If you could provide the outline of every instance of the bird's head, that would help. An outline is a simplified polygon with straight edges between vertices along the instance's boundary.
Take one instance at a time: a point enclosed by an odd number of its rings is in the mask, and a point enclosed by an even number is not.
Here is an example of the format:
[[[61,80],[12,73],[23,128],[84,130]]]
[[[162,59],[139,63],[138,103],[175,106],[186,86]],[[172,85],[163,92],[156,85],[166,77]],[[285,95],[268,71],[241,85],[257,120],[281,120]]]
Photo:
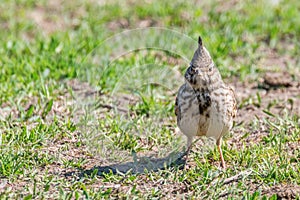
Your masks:
[[[185,79],[192,85],[199,84],[198,82],[197,84],[197,79],[201,78],[203,75],[208,73],[213,70],[214,64],[214,63],[209,53],[205,47],[203,45],[201,37],[199,35],[198,42],[198,47],[196,51],[195,52],[189,67],[188,68],[185,74]]]

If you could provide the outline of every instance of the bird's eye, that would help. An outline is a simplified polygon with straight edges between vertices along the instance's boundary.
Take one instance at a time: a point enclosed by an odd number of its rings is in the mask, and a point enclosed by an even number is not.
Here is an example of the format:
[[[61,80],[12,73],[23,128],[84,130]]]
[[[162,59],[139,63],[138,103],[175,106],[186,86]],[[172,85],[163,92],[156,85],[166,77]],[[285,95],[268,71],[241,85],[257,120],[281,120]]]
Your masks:
[[[193,67],[194,66],[190,66],[188,70],[189,74],[193,75],[194,73],[195,75],[196,71]]]
[[[214,65],[213,61],[208,67],[210,73],[213,69]]]

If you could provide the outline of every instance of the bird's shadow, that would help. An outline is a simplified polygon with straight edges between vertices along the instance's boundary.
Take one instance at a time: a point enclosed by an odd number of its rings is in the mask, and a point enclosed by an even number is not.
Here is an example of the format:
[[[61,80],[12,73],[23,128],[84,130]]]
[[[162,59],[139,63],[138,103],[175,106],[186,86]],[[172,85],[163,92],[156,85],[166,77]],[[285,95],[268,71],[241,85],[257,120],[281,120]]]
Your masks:
[[[79,178],[91,175],[91,174],[95,174],[99,176],[103,176],[109,173],[118,174],[125,174],[129,173],[134,174],[140,174],[151,171],[155,172],[161,170],[166,169],[172,167],[176,167],[180,169],[183,169],[186,162],[184,158],[187,152],[179,152],[175,151],[164,157],[160,158],[153,158],[153,156],[143,156],[139,157],[133,154],[133,161],[131,162],[117,163],[109,165],[103,166],[95,166],[90,169],[81,170],[80,172],[69,172],[65,174],[66,177],[70,176],[74,176],[74,174],[77,174]]]

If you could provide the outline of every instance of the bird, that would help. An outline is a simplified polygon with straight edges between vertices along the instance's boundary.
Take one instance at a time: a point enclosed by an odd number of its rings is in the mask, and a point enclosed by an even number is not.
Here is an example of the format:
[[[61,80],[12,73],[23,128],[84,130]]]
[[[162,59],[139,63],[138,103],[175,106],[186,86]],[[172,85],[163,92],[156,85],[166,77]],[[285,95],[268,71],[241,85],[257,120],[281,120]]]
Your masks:
[[[223,136],[230,131],[233,125],[233,121],[237,113],[237,104],[234,89],[226,85],[223,81],[219,71],[211,57],[209,52],[203,45],[201,36],[198,37],[198,46],[184,75],[185,83],[179,88],[175,103],[175,114],[177,118],[177,125],[182,133],[187,136],[187,149],[184,155],[186,155],[185,162],[186,163],[192,146],[193,138],[196,136],[204,136],[214,138],[220,155],[222,169],[226,169],[226,164],[224,160],[221,145]]]

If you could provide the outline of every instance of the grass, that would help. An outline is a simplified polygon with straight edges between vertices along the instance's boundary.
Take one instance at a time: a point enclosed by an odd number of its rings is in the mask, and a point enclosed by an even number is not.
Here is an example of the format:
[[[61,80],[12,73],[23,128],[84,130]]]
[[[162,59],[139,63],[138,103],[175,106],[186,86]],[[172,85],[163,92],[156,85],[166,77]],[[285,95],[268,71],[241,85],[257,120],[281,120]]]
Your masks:
[[[300,140],[299,93],[300,62],[299,57],[300,18],[298,1],[280,1],[278,5],[260,1],[254,3],[250,1],[237,2],[233,1],[207,3],[176,1],[114,1],[105,3],[94,1],[39,1],[6,1],[0,4],[0,27],[4,30],[0,34],[0,195],[1,199],[168,199],[172,198],[189,199],[272,199],[289,198],[300,199],[300,157],[299,144]],[[210,146],[210,141],[195,143],[188,164],[189,168],[186,172],[178,165],[166,165],[177,158],[185,143],[185,138],[176,128],[176,120],[174,114],[174,100],[177,89],[183,82],[182,76],[197,45],[195,41],[200,34],[226,82],[236,87],[239,111],[234,128],[223,143],[224,156],[228,166],[227,170],[219,170],[219,155],[215,146]],[[292,75],[292,86],[266,90],[260,87],[267,72],[287,72]]]

